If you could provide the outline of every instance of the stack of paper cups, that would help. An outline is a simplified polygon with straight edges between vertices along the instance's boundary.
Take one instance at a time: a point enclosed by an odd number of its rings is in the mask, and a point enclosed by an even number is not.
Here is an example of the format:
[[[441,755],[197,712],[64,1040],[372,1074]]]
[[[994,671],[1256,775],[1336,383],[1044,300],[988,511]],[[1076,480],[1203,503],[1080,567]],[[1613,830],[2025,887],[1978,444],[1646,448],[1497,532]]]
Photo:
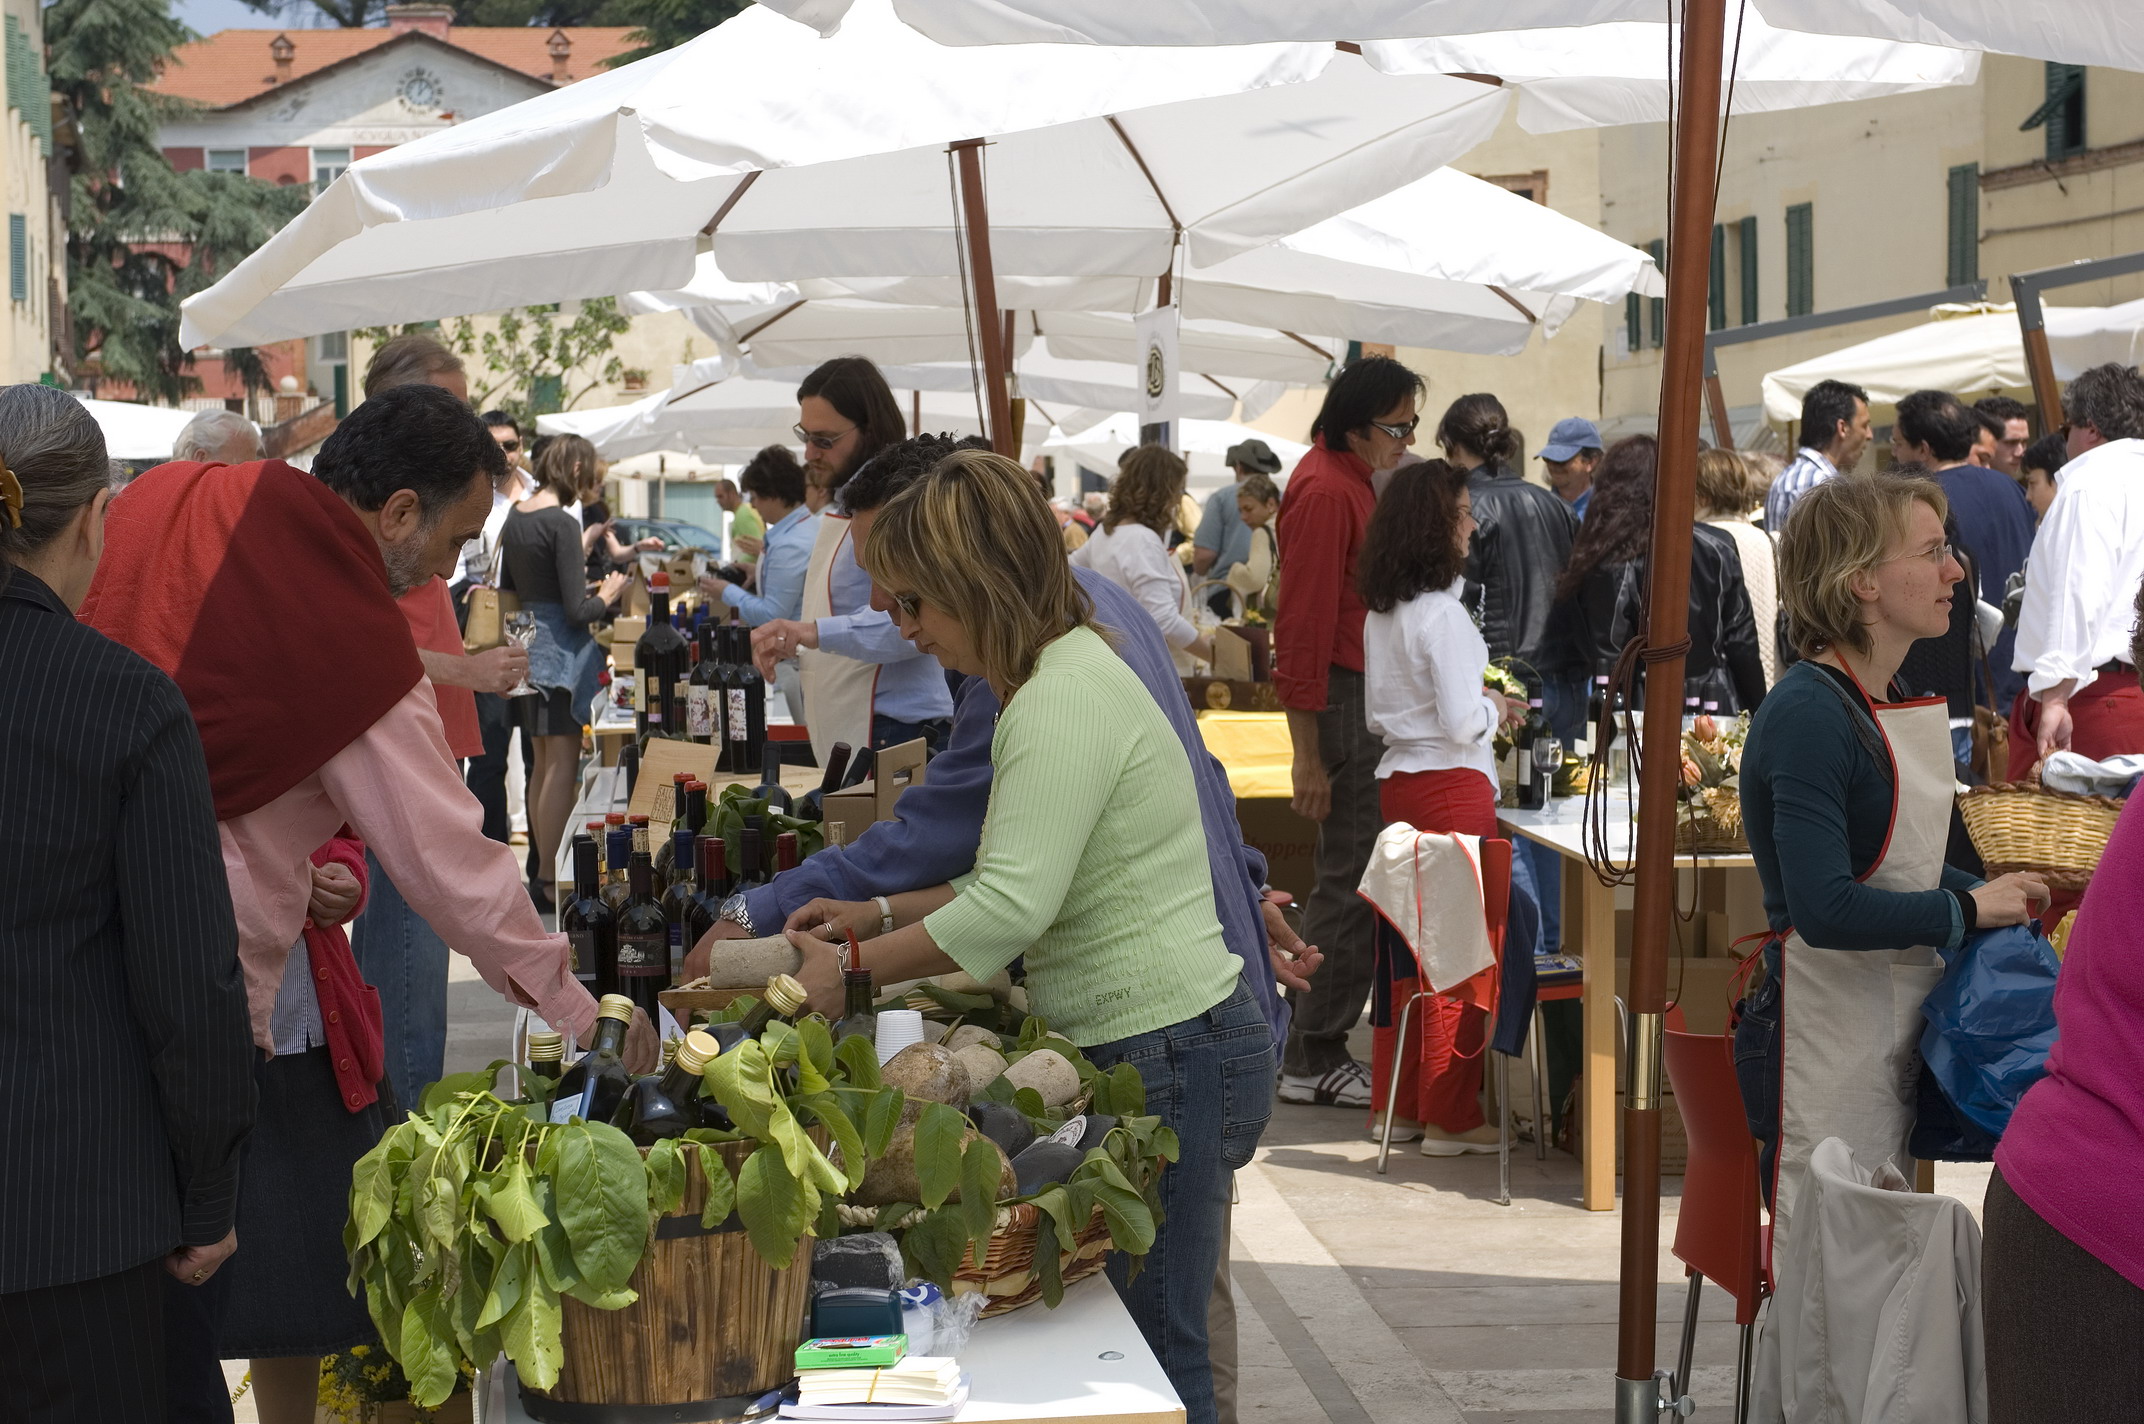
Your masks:
[[[891,1009],[878,1012],[876,1022],[876,1051],[879,1062],[884,1064],[906,1047],[922,1041],[922,1016],[919,1011],[907,1009]]]

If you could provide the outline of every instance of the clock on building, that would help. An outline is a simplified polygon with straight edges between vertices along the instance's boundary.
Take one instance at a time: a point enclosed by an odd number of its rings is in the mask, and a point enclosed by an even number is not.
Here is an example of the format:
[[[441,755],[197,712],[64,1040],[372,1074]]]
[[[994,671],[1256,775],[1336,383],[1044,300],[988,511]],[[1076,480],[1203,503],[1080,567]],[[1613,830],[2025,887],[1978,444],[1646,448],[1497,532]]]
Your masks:
[[[412,109],[429,112],[438,110],[442,104],[443,90],[439,77],[426,69],[418,68],[407,71],[401,82],[398,93],[403,102]]]

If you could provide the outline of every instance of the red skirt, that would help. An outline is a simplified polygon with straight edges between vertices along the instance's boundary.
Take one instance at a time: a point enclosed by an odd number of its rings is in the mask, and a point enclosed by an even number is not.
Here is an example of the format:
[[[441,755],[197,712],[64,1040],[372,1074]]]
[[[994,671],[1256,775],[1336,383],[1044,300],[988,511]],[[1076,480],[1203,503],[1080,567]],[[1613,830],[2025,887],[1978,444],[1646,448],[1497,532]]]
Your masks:
[[[1440,995],[1425,995],[1414,1004],[1404,1052],[1398,1039],[1399,1006],[1420,987],[1412,975],[1393,981],[1393,1025],[1373,1030],[1372,1080],[1374,1113],[1382,1113],[1397,1070],[1397,1116],[1457,1134],[1484,1124],[1480,1101],[1488,1017],[1479,1007]],[[1386,824],[1403,821],[1421,831],[1497,838],[1496,789],[1479,771],[1465,768],[1395,774],[1380,781],[1381,813]],[[1402,959],[1401,967],[1412,970],[1412,961]]]

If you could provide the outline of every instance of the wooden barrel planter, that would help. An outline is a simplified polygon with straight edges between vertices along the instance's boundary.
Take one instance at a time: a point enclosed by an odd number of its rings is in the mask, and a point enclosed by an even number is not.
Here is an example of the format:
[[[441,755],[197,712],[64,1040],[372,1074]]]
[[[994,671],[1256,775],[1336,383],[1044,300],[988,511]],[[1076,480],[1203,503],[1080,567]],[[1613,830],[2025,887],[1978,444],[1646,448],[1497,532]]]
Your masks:
[[[811,1251],[808,1238],[785,1270],[772,1268],[755,1252],[736,1214],[710,1232],[699,1224],[707,1186],[695,1154],[688,1158],[688,1186],[680,1209],[657,1222],[653,1239],[629,1283],[640,1299],[622,1310],[599,1310],[567,1297],[563,1302],[561,1375],[554,1389],[543,1394],[523,1386],[522,1403],[532,1419],[552,1424],[711,1424],[740,1419],[757,1400],[792,1377],[808,1293]],[[719,1146],[733,1176],[758,1143],[746,1141]]]

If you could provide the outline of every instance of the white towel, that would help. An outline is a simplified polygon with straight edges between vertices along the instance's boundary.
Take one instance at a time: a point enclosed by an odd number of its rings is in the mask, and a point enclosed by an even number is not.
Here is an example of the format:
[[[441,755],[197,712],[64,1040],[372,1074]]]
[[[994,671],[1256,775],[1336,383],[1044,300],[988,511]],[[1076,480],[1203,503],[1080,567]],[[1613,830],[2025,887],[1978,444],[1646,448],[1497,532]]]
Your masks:
[[[1401,821],[1381,830],[1357,890],[1410,945],[1421,964],[1431,991],[1447,992],[1495,963],[1494,953],[1486,927],[1480,869],[1480,838],[1471,835],[1421,832]]]

